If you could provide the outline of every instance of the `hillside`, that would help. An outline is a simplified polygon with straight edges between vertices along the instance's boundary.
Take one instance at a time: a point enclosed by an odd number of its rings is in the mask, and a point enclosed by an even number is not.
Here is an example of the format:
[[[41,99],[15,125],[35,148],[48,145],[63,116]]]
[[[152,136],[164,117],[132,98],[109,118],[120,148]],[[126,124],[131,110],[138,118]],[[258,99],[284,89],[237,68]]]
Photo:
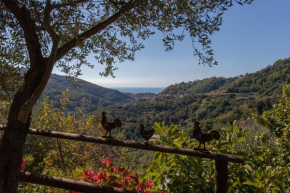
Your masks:
[[[233,85],[226,89],[225,90],[226,92],[233,93],[259,93],[263,95],[267,95],[270,96],[274,94],[281,94],[282,90],[282,86],[286,84],[290,84],[290,58],[282,60],[280,60],[276,61],[272,66],[269,66],[255,73],[247,74],[239,78],[238,80],[234,81]]]
[[[245,119],[251,116],[251,113],[256,112],[260,114],[265,110],[271,109],[273,105],[277,100],[284,84],[289,84],[289,80],[290,59],[278,60],[273,66],[269,66],[255,73],[233,78],[216,78],[216,77],[185,83],[178,84],[169,86],[159,95],[120,105],[116,105],[100,109],[94,113],[99,114],[104,110],[111,116],[110,119],[117,118],[122,119],[127,138],[134,138],[139,135],[139,123],[142,122],[150,127],[156,121],[164,121],[168,123],[178,124],[182,126],[192,125],[195,120],[201,122],[204,129],[211,129],[214,124],[229,122],[240,119]]]
[[[257,72],[244,75],[240,75],[239,77],[228,78],[218,77],[220,78],[215,77],[192,81],[185,83],[184,82],[167,87],[161,94],[184,94],[186,93],[193,94],[214,92],[219,93],[258,93],[264,95],[280,94],[283,84],[290,84],[290,58],[287,59],[281,60],[276,61],[272,66],[268,66],[265,68]]]
[[[208,78],[201,80],[199,80],[191,81],[187,83],[183,82],[178,84],[172,85],[166,88],[162,93],[163,94],[177,94],[196,93],[207,93],[213,91],[215,91],[225,86],[230,84],[238,78],[234,78],[212,77],[213,78]]]
[[[112,89],[105,88],[89,82],[78,79],[75,80],[78,82],[82,81],[81,85],[77,87],[74,87],[72,82],[66,78],[68,77],[52,74],[47,85],[45,90],[42,96],[49,96],[50,99],[56,102],[61,98],[63,92],[68,88],[69,90],[69,98],[72,102],[71,108],[82,105],[82,100],[85,99],[86,108],[86,112],[90,112],[99,108],[119,103],[124,103],[134,99],[127,95],[116,90]]]

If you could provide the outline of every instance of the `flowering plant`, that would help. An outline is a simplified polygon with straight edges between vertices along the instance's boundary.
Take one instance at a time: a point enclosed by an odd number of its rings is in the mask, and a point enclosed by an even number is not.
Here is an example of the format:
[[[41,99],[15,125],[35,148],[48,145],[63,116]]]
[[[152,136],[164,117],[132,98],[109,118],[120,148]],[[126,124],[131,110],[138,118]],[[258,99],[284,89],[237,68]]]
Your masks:
[[[134,191],[136,191],[140,193],[154,193],[150,190],[154,185],[152,181],[147,182],[147,183],[143,181],[141,183],[139,178],[139,174],[131,171],[123,167],[114,166],[111,160],[107,157],[102,161],[104,168],[95,171],[91,169],[84,172],[83,176],[85,181],[88,182],[96,184],[119,188]]]

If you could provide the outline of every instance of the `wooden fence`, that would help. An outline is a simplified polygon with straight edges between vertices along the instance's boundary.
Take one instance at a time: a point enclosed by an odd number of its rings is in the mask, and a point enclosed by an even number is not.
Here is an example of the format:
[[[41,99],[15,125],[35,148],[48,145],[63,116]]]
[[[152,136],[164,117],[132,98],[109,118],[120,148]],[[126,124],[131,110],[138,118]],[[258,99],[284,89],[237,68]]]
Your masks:
[[[76,134],[42,130],[34,129],[29,129],[28,134],[57,138],[64,139],[80,141],[92,143],[104,144],[114,146],[119,146],[131,148],[138,149],[168,153],[184,155],[205,158],[215,160],[215,187],[216,193],[227,193],[228,186],[227,181],[228,171],[228,162],[239,163],[244,163],[244,159],[242,157],[224,154],[220,154],[211,152],[203,151],[199,151],[191,149],[173,147],[151,144],[145,144],[134,141],[130,141],[120,140],[109,138],[94,137],[85,135]],[[39,184],[51,186],[64,189],[77,191],[88,192],[102,192],[106,193],[121,192],[132,192],[121,189],[94,185],[84,182],[80,182],[54,177],[38,175],[38,174],[25,173],[21,172],[20,179],[22,181]],[[4,130],[6,128],[4,126],[0,126],[0,130]]]

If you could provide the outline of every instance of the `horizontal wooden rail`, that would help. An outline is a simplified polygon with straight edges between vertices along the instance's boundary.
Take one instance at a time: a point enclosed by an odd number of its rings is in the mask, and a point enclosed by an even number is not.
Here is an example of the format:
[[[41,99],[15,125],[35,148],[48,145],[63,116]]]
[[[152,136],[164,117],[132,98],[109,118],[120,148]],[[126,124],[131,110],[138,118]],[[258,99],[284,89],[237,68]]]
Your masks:
[[[136,193],[136,192],[125,190],[119,188],[115,188],[97,185],[91,183],[85,182],[76,181],[57,177],[47,176],[25,172],[21,172],[20,175],[20,181],[50,186],[63,189],[68,190],[78,191],[88,193],[102,192],[109,193]]]
[[[134,141],[120,140],[109,138],[94,137],[85,135],[76,134],[59,132],[55,131],[40,130],[31,128],[28,132],[29,134],[56,138],[65,139],[95,143],[110,145],[115,146],[119,146],[146,150],[153,151],[157,151],[167,153],[177,154],[198,157],[205,158],[222,161],[238,163],[244,163],[244,159],[240,156],[236,156],[216,153],[204,151],[199,151],[191,149],[174,147],[165,146],[152,144],[145,144]],[[0,125],[0,130],[5,130],[5,127]]]

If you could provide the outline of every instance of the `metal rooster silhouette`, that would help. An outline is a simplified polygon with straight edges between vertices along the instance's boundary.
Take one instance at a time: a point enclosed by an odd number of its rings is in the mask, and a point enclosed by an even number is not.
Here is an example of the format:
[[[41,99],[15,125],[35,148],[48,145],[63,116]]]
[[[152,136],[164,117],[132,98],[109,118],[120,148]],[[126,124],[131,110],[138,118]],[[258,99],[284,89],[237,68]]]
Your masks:
[[[146,140],[145,144],[148,144],[149,139],[153,136],[154,130],[153,128],[148,130],[145,130],[144,126],[141,122],[140,127],[140,134],[142,138]]]
[[[120,128],[121,126],[121,121],[119,119],[115,119],[113,122],[109,122],[107,121],[106,112],[102,112],[101,124],[102,126],[106,131],[105,135],[101,137],[103,137],[108,138],[112,138],[111,134],[111,130],[116,128]],[[107,137],[107,135],[109,132],[109,136]]]
[[[214,130],[212,130],[209,134],[205,134],[201,133],[201,130],[199,126],[200,123],[198,122],[194,122],[194,128],[193,135],[195,139],[199,141],[199,146],[197,148],[193,148],[196,150],[200,150],[207,151],[205,147],[205,142],[208,142],[214,139],[216,140],[220,139],[220,135],[218,131]],[[202,143],[204,148],[202,149],[199,148]]]

